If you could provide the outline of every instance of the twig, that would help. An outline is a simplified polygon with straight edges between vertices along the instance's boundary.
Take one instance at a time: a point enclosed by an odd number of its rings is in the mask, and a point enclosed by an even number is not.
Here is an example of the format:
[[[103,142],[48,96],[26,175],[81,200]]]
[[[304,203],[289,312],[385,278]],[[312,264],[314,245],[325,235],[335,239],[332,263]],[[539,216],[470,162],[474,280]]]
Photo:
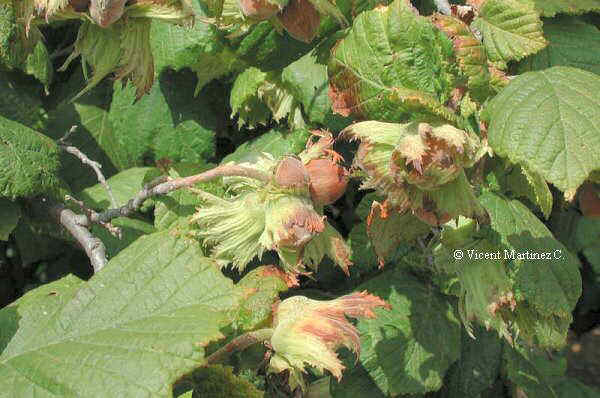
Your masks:
[[[126,216],[140,207],[146,199],[157,195],[166,194],[172,191],[185,187],[189,187],[200,182],[205,182],[216,178],[230,176],[245,177],[254,179],[265,182],[270,182],[270,177],[265,173],[258,170],[238,165],[226,164],[196,175],[168,180],[165,176],[148,184],[132,199],[125,205],[118,208],[109,209],[103,212],[98,214],[97,220],[91,221],[107,222],[114,218],[119,217]]]
[[[106,255],[106,250],[104,245],[101,240],[92,235],[89,230],[90,223],[87,216],[83,215],[79,215],[64,206],[64,204],[59,203],[57,204],[49,205],[49,213],[62,225],[66,228],[84,250],[89,258],[95,274],[105,266],[108,261]]]
[[[70,130],[60,139],[58,140],[59,146],[62,149],[78,158],[82,163],[87,165],[93,169],[96,174],[98,181],[103,185],[107,192],[112,206],[114,208],[118,206],[114,196],[111,188],[108,184],[104,176],[101,171],[102,165],[99,163],[90,159],[76,147],[66,143],[66,139],[77,129],[77,126],[72,126]]]
[[[206,358],[207,364],[215,364],[224,361],[232,353],[236,351],[241,351],[252,345],[269,341],[273,335],[274,329],[267,328],[245,333],[235,338],[230,342]]]
[[[77,204],[86,215],[89,221],[100,225],[106,229],[114,236],[121,240],[122,236],[122,232],[120,228],[113,225],[109,222],[103,222],[98,220],[98,213],[92,209],[86,207],[84,203],[74,198],[69,195],[65,195],[65,200],[73,202]]]
[[[438,10],[441,14],[447,15],[451,15],[451,7],[448,1],[449,0],[433,0]]]

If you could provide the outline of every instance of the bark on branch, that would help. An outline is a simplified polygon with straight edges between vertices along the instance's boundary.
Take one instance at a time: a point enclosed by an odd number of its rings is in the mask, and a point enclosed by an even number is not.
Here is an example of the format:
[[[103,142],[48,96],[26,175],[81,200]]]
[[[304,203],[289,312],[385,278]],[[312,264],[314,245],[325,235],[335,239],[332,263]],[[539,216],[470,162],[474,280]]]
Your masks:
[[[49,204],[49,214],[56,219],[61,225],[65,227],[86,253],[90,261],[95,273],[99,271],[105,266],[108,261],[106,255],[106,250],[102,241],[91,234],[89,230],[90,224],[87,216],[74,213],[73,211],[65,207],[63,203]]]
[[[162,177],[148,184],[132,199],[125,205],[118,208],[109,209],[103,212],[97,214],[97,218],[91,220],[94,222],[108,222],[114,218],[127,216],[134,211],[140,208],[144,201],[149,198],[158,195],[162,195],[181,188],[190,187],[197,183],[209,181],[221,177],[232,176],[252,178],[266,183],[270,181],[270,177],[265,173],[255,169],[237,165],[225,164],[196,175],[173,179],[169,179]]]
[[[60,139],[58,141],[58,146],[65,151],[73,155],[79,159],[83,164],[87,165],[93,169],[96,174],[97,178],[100,183],[106,190],[111,203],[111,207],[117,207],[118,205],[116,201],[111,188],[108,184],[101,170],[102,166],[99,162],[93,161],[82,152],[77,147],[67,144],[66,139],[76,130],[77,126],[72,126],[70,130]]]

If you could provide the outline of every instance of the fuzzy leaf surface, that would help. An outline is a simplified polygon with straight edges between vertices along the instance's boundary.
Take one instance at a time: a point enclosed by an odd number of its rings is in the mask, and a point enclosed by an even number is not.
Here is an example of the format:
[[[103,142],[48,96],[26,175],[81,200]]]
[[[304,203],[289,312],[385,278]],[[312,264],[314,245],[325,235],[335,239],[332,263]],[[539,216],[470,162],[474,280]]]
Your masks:
[[[217,270],[213,262],[201,256],[199,250],[162,232],[142,237],[110,261],[104,269],[87,283],[70,276],[32,291],[0,312],[0,346],[3,350],[0,360],[1,389],[0,396],[74,396],[101,397],[125,394],[129,396],[170,396],[171,385],[177,378],[203,363],[203,345],[224,337],[218,329],[229,321],[222,314],[237,303],[231,295],[232,283]]]
[[[575,189],[586,180],[592,171],[600,168],[600,160],[596,148],[600,147],[600,101],[597,95],[600,90],[600,77],[590,72],[568,67],[553,67],[542,71],[529,72],[517,77],[497,96],[491,102],[485,111],[490,122],[488,133],[490,145],[498,155],[506,157],[512,162],[521,164],[538,173],[562,191],[574,193]]]
[[[32,196],[44,193],[58,185],[58,179],[56,175],[59,167],[59,150],[55,143],[47,137],[23,125],[0,116],[0,197],[14,198]]]

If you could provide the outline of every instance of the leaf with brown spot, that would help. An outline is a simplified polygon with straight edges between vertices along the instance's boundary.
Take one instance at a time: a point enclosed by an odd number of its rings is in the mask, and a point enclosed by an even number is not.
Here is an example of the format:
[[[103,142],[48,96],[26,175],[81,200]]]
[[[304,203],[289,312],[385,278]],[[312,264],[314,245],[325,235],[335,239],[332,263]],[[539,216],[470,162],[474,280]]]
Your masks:
[[[360,119],[374,119],[382,121],[404,121],[426,115],[434,115],[447,120],[456,120],[456,116],[452,110],[442,105],[450,97],[455,81],[454,70],[449,67],[452,58],[451,41],[426,19],[414,13],[411,6],[402,0],[398,0],[388,6],[383,6],[361,13],[354,21],[353,26],[345,37],[334,46],[328,67],[330,83],[329,93],[334,112]]]
[[[436,26],[452,40],[454,47],[454,51],[459,65],[464,74],[469,78],[467,84],[470,89],[478,89],[487,88],[489,83],[490,77],[487,64],[487,56],[483,45],[473,34],[467,25],[459,19],[453,17],[440,14],[434,14],[431,18],[433,24]]]

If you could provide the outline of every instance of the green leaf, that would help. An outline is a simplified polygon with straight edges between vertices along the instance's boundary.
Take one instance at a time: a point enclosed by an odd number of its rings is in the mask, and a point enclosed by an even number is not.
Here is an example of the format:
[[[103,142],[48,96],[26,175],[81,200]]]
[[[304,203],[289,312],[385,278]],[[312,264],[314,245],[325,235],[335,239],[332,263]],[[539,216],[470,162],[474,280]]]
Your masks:
[[[574,249],[577,251],[588,248],[596,248],[598,247],[597,243],[600,238],[600,220],[584,217],[578,217],[575,225],[574,231],[572,231],[572,237],[574,241]]]
[[[532,203],[537,205],[540,209],[545,217],[548,218],[552,210],[553,202],[553,196],[544,178],[538,173],[532,171],[520,166],[516,165],[508,170],[503,169],[502,162],[497,162],[497,168],[493,171],[494,175],[498,180],[502,193],[510,192],[511,196],[519,198],[526,198]]]
[[[282,118],[287,118],[289,129],[304,128],[305,124],[298,101],[291,95],[286,86],[282,83],[280,75],[276,73],[266,73],[254,67],[250,67],[240,74],[235,80],[230,97],[230,103],[232,110],[231,118],[238,114],[238,128],[248,124],[248,128],[253,129],[259,124],[266,125],[272,119],[278,123]]]
[[[59,167],[58,148],[51,139],[19,123],[11,121],[0,116],[0,197],[6,197],[10,199],[32,196],[45,193],[58,185],[58,179],[56,175]]]
[[[28,74],[32,75],[42,83],[48,92],[49,87],[53,80],[54,70],[48,51],[45,45],[42,41],[38,41],[32,51],[27,57],[24,67],[24,71]]]
[[[247,274],[237,283],[235,287],[243,298],[235,315],[235,326],[242,331],[247,331],[257,329],[263,327],[267,327],[272,318],[272,307],[275,302],[279,300],[279,293],[287,291],[294,283],[298,283],[294,277],[289,277],[275,266],[260,266]]]
[[[471,89],[485,89],[489,86],[490,75],[487,64],[488,61],[484,46],[475,36],[467,24],[457,18],[450,16],[439,14],[434,14],[431,18],[433,23],[452,40],[458,64],[462,71],[467,77],[467,86]]]
[[[143,187],[144,182],[146,182],[147,176],[153,174],[158,174],[157,169],[149,167],[139,167],[128,169],[115,175],[107,180],[108,185],[110,186],[118,206],[123,206],[139,192]],[[85,189],[76,195],[89,207],[99,209],[106,209],[111,207],[110,200],[105,187],[99,183],[91,187]]]
[[[600,2],[597,0],[518,0],[523,3],[533,4],[536,10],[544,17],[554,17],[557,13],[574,14],[581,14],[592,11],[600,11]]]
[[[20,255],[20,260],[24,266],[29,266],[40,261],[46,261],[62,257],[66,257],[64,253],[68,250],[66,242],[67,236],[59,236],[62,231],[56,223],[53,224],[55,231],[39,231],[39,226],[29,222],[20,222],[13,233]],[[49,232],[48,234],[43,232]]]
[[[519,60],[526,56],[537,52],[544,48],[547,44],[542,31],[542,23],[537,13],[531,5],[514,0],[486,0],[479,11],[479,16],[473,21],[472,26],[479,30],[483,37],[483,41],[490,61],[505,63],[511,60]]]
[[[529,398],[543,398],[558,397],[551,386],[553,380],[563,376],[566,369],[566,361],[555,360],[555,364],[551,364],[545,355],[518,345],[512,347],[505,344],[503,356],[504,366],[508,379],[523,390]]]
[[[43,108],[40,98],[41,93],[37,93],[32,89],[32,85],[27,84],[20,79],[16,79],[14,75],[3,72],[0,72],[0,115],[11,120],[23,124],[32,129],[42,131],[45,125],[47,114]]]
[[[301,129],[287,132],[277,129],[273,129],[252,140],[246,142],[238,146],[234,152],[228,155],[223,159],[222,164],[229,162],[248,162],[252,163],[260,154],[264,152],[269,153],[276,158],[286,154],[298,154],[303,150],[310,134],[307,130]]]
[[[170,236],[167,232],[143,236],[109,262],[103,270],[86,283],[71,275],[34,290],[0,311],[0,345],[3,349],[0,359],[0,396],[49,395],[103,397],[124,394],[128,396],[166,396],[171,394],[171,385],[182,375],[203,364],[204,345],[223,337],[219,329],[230,321],[223,314],[238,303],[232,294],[233,284],[220,273],[213,262],[203,257],[197,248]]]
[[[530,171],[525,168],[522,168],[522,172],[530,185],[530,192],[528,196],[531,200],[539,206],[547,220],[552,210],[553,200],[552,194],[547,184],[542,176],[538,173]]]
[[[299,59],[311,49],[311,45],[291,38],[286,32],[281,33],[277,31],[269,21],[264,21],[255,25],[249,33],[238,43],[235,46],[235,55],[248,64],[259,68],[264,71],[270,71],[280,69]]]
[[[520,202],[516,200],[508,200],[498,195],[489,192],[483,194],[480,198],[482,204],[486,209],[491,219],[491,228],[499,234],[504,245],[517,253],[530,253],[538,256],[529,258],[513,260],[519,265],[514,276],[517,297],[520,295],[528,301],[537,312],[546,317],[553,315],[564,318],[569,318],[581,293],[581,278],[579,272],[579,261],[567,248],[555,239],[545,225],[541,222]],[[538,257],[542,255],[549,256],[547,260]]]
[[[520,72],[540,70],[555,66],[569,66],[600,74],[600,31],[596,26],[584,22],[574,17],[563,17],[544,21],[544,36],[549,42],[548,46],[539,52],[521,61],[519,68]]]
[[[75,132],[69,137],[68,142],[79,149],[91,159],[101,164],[103,173],[107,179],[121,169],[128,167],[128,149],[120,146],[114,134],[113,128],[108,116],[108,107],[111,100],[112,90],[107,81],[101,84],[90,92],[81,96],[73,101],[63,101],[55,109],[50,112],[46,132],[52,139],[60,139],[74,125],[78,126]],[[65,152],[61,154],[61,176],[69,185],[73,191],[78,191],[97,183],[97,178],[92,169],[84,165],[74,156]],[[79,90],[83,77],[79,75],[73,77],[68,84],[75,86],[77,91]]]
[[[17,68],[21,69],[27,73],[31,72],[27,64],[31,62],[31,67],[36,62],[33,58],[28,60],[33,50],[40,44],[38,51],[44,52],[43,37],[37,26],[32,26],[28,23],[21,22],[29,17],[23,9],[33,8],[32,4],[23,4],[24,2],[15,3],[15,2],[4,0],[0,6],[0,69],[6,69],[11,70]],[[40,73],[47,65],[38,70]]]
[[[355,363],[354,358],[348,358],[345,363],[353,364],[345,371],[341,382],[337,382],[332,378],[330,384],[331,398],[362,398],[366,397],[375,398],[385,398],[390,396],[383,393],[376,383],[373,381],[368,373],[362,365],[351,367]]]
[[[453,398],[466,397],[477,397],[485,390],[490,387],[499,376],[501,361],[501,357],[503,344],[496,334],[480,327],[475,330],[475,338],[471,338],[466,332],[462,332],[461,355],[459,359],[448,371],[448,383],[449,397]]]
[[[358,267],[362,270],[369,270],[379,266],[379,262],[374,250],[372,242],[367,233],[367,218],[370,213],[372,204],[376,200],[382,203],[383,199],[375,193],[368,193],[360,202],[355,211],[355,219],[360,220],[360,222],[355,223],[350,232],[348,239],[348,245],[351,247],[352,255],[351,259],[354,265],[353,269]]]
[[[16,203],[0,197],[0,241],[7,241],[11,233],[17,225],[21,216],[21,207]]]
[[[120,228],[122,235],[120,239],[110,234],[104,227],[97,225],[93,225],[91,229],[92,234],[104,243],[106,250],[107,257],[110,259],[127,247],[140,237],[146,235],[156,232],[152,224],[138,219],[124,217],[121,217],[111,220],[111,224],[116,227]]]
[[[304,56],[283,69],[281,77],[283,82],[296,99],[302,104],[303,110],[307,117],[311,122],[321,124],[332,130],[337,131],[347,126],[350,122],[350,118],[343,118],[338,115],[333,115],[331,101],[328,95],[328,90],[329,84],[326,65],[317,63],[316,56],[310,53]]]
[[[441,387],[444,375],[448,368],[460,356],[460,325],[449,302],[440,294],[408,274],[396,269],[387,272],[360,286],[359,290],[365,290],[382,298],[392,306],[391,311],[376,309],[377,319],[359,320],[357,326],[360,332],[361,344],[360,365],[365,368],[376,385],[385,393],[390,395],[407,394],[419,394],[437,390]]]
[[[153,198],[155,204],[154,213],[154,226],[159,230],[169,229],[178,226],[184,229],[188,227],[190,217],[195,213],[197,206],[201,204],[201,199],[198,194],[192,192],[186,189],[179,189],[165,195],[161,195]],[[172,177],[185,177],[203,172],[213,167],[215,165],[201,165],[180,163],[175,165],[168,171]],[[220,197],[224,195],[225,190],[220,180],[216,180],[203,183],[195,184],[195,187]]]
[[[73,52],[67,59],[64,64],[59,70],[65,70],[74,59],[81,55],[83,68],[90,64],[93,74],[86,86],[76,97],[80,96],[99,84],[101,80],[118,67],[121,57],[121,33],[120,24],[107,28],[103,28],[86,20],[80,27]]]
[[[458,283],[456,294],[459,298],[458,308],[461,319],[468,333],[474,338],[472,321],[478,322],[480,326],[485,326],[487,330],[492,329],[496,330],[501,337],[510,338],[510,320],[517,304],[512,291],[512,283],[508,276],[509,268],[501,250],[487,239],[477,236],[475,222],[467,220],[466,224],[454,230],[448,225],[442,233],[442,247],[437,247],[435,251],[435,261],[438,268],[443,269],[452,276],[456,275]],[[490,254],[492,258],[476,257],[483,254]],[[463,257],[456,257],[457,250]]]
[[[431,230],[430,226],[416,217],[410,212],[401,213],[394,210],[387,210],[388,214],[384,214],[384,210],[380,204],[376,204],[371,210],[367,223],[367,231],[375,251],[379,259],[379,264],[382,265],[393,256],[401,243],[414,243],[417,238],[428,234]]]
[[[347,36],[336,44],[328,66],[330,85],[329,95],[332,101],[334,112],[347,116],[363,119],[376,119],[382,121],[404,121],[424,115],[434,115],[447,120],[457,120],[454,112],[442,105],[448,99],[453,88],[455,71],[449,62],[453,52],[453,43],[425,18],[415,15],[410,6],[404,0],[397,0],[390,5],[364,12],[357,17]]]
[[[151,27],[150,40],[155,63],[154,70],[157,77],[168,68],[178,71],[187,67],[196,73],[198,80],[196,84],[196,92],[199,92],[202,87],[213,79],[218,78],[233,72],[241,68],[242,64],[235,56],[233,52],[219,35],[216,28],[212,25],[197,20],[191,27],[184,27],[154,20]],[[193,7],[197,16],[205,16],[200,7]],[[199,2],[194,2],[193,5],[199,5]]]
[[[577,379],[569,377],[570,378],[566,378],[553,386],[555,391],[558,398],[594,398],[600,396],[600,390],[591,386],[586,385],[581,382]]]
[[[219,365],[214,365],[200,368],[188,375],[181,382],[193,387],[193,393],[189,394],[189,398],[195,397],[226,398],[264,398],[264,392],[259,390],[252,384],[246,380],[235,375],[232,368]],[[179,397],[185,398],[188,394]]]
[[[18,27],[16,20],[15,11],[12,2],[4,2],[0,6],[0,61],[5,67],[12,68],[16,62],[13,59],[14,54],[13,53],[11,44],[18,41],[17,37],[19,36]]]
[[[488,131],[489,143],[497,154],[508,158],[511,162],[520,164],[539,174],[571,197],[575,191],[588,177],[593,170],[600,169],[600,159],[595,148],[600,147],[600,102],[596,94],[600,91],[600,77],[590,72],[568,67],[553,67],[542,71],[526,73],[517,77],[497,96],[493,99],[486,111],[486,117],[490,122]]]
[[[193,88],[189,83],[189,73],[165,73],[154,85],[149,93],[136,102],[136,89],[130,84],[123,88],[117,83],[115,87],[109,115],[115,137],[120,147],[128,149],[128,167],[143,165],[145,156],[149,156],[155,160],[166,158],[174,162],[182,161],[204,163],[215,155],[215,133],[217,118],[211,109],[209,100],[205,97],[194,97]]]
[[[197,206],[201,203],[197,195],[190,192],[184,189],[180,189],[165,195],[154,198],[155,202],[154,219],[154,226],[159,230],[166,230],[181,223],[185,223],[195,212]]]
[[[238,127],[240,128],[247,124],[251,129],[256,127],[257,124],[261,124],[266,125],[270,116],[269,108],[260,100],[258,92],[260,88],[267,78],[267,74],[254,67],[250,67],[238,75],[231,90],[230,103],[232,110],[232,117],[239,112]]]
[[[154,64],[152,52],[150,44],[150,36],[151,20],[139,18],[131,18],[124,26],[121,33],[121,55],[119,63],[119,68],[116,72],[116,80],[124,79],[129,80],[136,88],[136,97],[139,98],[149,91],[154,81]]]
[[[447,213],[453,218],[459,215],[471,218],[477,217],[482,214],[482,208],[478,202],[470,183],[467,178],[463,169],[456,179],[440,187],[439,189],[428,192],[432,200],[436,203],[438,211]]]

